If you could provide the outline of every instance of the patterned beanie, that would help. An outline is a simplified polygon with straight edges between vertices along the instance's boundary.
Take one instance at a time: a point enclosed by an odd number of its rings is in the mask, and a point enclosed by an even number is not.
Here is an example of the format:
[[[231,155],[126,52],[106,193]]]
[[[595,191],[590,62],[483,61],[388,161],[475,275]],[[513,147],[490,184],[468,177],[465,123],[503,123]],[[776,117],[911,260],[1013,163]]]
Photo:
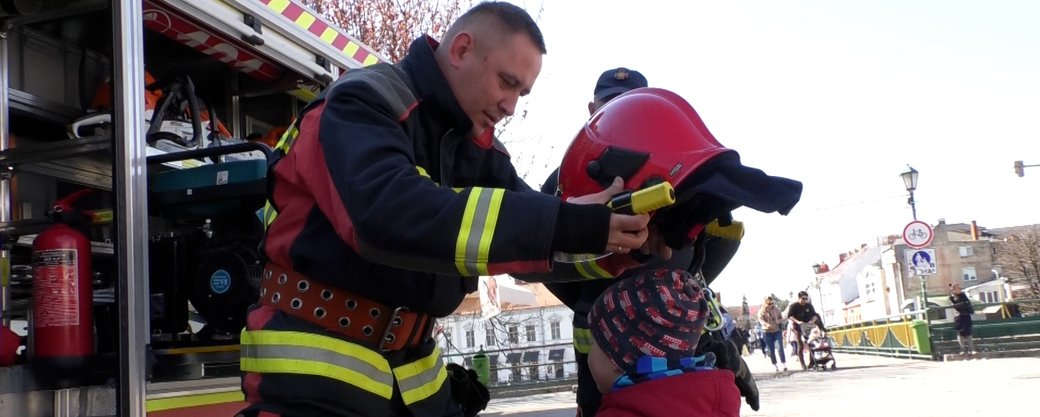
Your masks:
[[[659,357],[674,360],[693,356],[708,314],[708,305],[701,290],[687,271],[659,269],[640,274],[635,277],[619,281],[607,289],[593,305],[588,318],[591,331],[597,344],[618,368],[627,373],[634,372],[637,361],[644,356]]]

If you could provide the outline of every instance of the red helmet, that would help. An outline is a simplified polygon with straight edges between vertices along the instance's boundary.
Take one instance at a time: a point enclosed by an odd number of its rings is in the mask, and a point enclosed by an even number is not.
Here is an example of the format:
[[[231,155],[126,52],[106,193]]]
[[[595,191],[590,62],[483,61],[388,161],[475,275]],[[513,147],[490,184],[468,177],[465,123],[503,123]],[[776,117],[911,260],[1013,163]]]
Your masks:
[[[614,178],[620,176],[625,180],[625,189],[634,190],[666,180],[677,188],[700,167],[713,158],[729,153],[735,158],[736,152],[724,147],[713,137],[693,108],[683,99],[671,91],[655,88],[640,88],[621,95],[607,103],[587,122],[566,151],[560,170],[558,191],[563,199],[599,192],[611,184]]]
[[[763,212],[777,212],[786,215],[800,199],[802,183],[785,178],[768,176],[760,170],[742,165],[738,153],[722,146],[712,135],[692,107],[678,95],[667,90],[652,88],[639,88],[623,94],[604,105],[583,127],[566,152],[559,173],[557,194],[564,199],[599,192],[609,186],[615,177],[623,177],[626,190],[636,190],[665,181],[671,183],[675,190],[676,204],[654,212],[651,221],[657,225],[667,244],[673,248],[682,248],[692,243],[707,224],[717,219],[723,225],[729,224],[732,210],[744,206]]]
[[[711,134],[693,108],[683,99],[671,91],[654,88],[640,88],[621,95],[606,104],[586,123],[566,152],[560,169],[558,194],[564,199],[599,192],[609,186],[616,176],[625,179],[625,189],[636,190],[665,181],[671,183],[676,190],[676,205],[655,212],[653,222],[658,224],[669,247],[680,248],[692,243],[706,224],[719,218],[728,225],[730,214],[740,203],[701,192],[697,185],[706,181],[716,170],[708,166],[739,165],[739,157],[736,152],[722,146]]]

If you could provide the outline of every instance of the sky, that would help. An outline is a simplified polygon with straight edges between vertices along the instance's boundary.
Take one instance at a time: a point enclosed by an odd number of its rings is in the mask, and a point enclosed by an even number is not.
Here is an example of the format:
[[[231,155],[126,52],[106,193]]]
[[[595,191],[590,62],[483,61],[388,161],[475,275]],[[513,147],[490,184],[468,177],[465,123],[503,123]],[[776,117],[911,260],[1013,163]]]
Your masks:
[[[544,1],[538,20],[548,47],[539,81],[518,107],[522,113],[501,130],[520,173],[536,188],[557,165],[569,143],[588,117],[587,105],[599,73],[621,65],[644,73],[651,86],[670,89],[689,101],[721,144],[740,153],[743,164],[804,182],[802,200],[787,217],[740,208],[733,215],[745,223],[746,233],[738,253],[712,286],[732,304],[745,294],[752,305],[771,293],[782,295],[805,288],[813,277],[811,265],[822,261],[835,266],[838,254],[902,231],[912,216],[900,174],[910,165],[920,172],[915,198],[918,218],[933,225],[943,218],[949,223],[975,222],[988,228],[1040,223],[1040,167],[1027,169],[1022,179],[1013,173],[1014,160],[1040,165],[1040,2],[1030,1],[668,1]],[[518,2],[537,15],[538,4]]]

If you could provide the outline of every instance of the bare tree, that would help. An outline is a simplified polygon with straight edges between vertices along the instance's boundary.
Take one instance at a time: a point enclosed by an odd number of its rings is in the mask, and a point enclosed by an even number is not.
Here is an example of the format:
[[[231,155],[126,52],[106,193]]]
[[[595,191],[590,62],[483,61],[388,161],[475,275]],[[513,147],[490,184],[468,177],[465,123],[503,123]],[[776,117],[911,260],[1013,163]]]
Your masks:
[[[1028,298],[1040,298],[1040,226],[1033,225],[1026,227],[1020,228],[1008,236],[999,244],[997,252],[997,260],[1000,264],[1011,285],[1025,285],[1028,289]]]
[[[337,0],[303,0],[305,4],[361,42],[373,48],[383,56],[395,63],[405,56],[412,41],[422,34],[428,34],[439,40],[450,24],[472,3],[466,0],[355,0],[351,1]]]

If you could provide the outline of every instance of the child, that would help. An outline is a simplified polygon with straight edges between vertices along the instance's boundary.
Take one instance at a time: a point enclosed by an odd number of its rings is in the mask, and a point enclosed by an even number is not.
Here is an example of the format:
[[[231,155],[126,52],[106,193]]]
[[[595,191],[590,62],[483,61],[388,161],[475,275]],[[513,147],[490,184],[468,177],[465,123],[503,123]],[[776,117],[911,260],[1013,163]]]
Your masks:
[[[795,331],[794,326],[798,326],[798,324],[792,320],[788,320],[787,328],[785,331],[785,338],[791,347],[791,357],[795,356],[799,354],[798,349],[799,344],[798,337],[798,333]]]
[[[729,417],[739,416],[740,394],[734,382],[734,372],[714,368],[714,354],[693,356],[707,317],[708,306],[701,289],[696,286],[687,272],[660,269],[618,282],[607,289],[594,304],[589,314],[589,322],[593,340],[588,359],[590,370],[599,390],[604,393],[597,417],[636,416],[646,417],[707,415]]]

